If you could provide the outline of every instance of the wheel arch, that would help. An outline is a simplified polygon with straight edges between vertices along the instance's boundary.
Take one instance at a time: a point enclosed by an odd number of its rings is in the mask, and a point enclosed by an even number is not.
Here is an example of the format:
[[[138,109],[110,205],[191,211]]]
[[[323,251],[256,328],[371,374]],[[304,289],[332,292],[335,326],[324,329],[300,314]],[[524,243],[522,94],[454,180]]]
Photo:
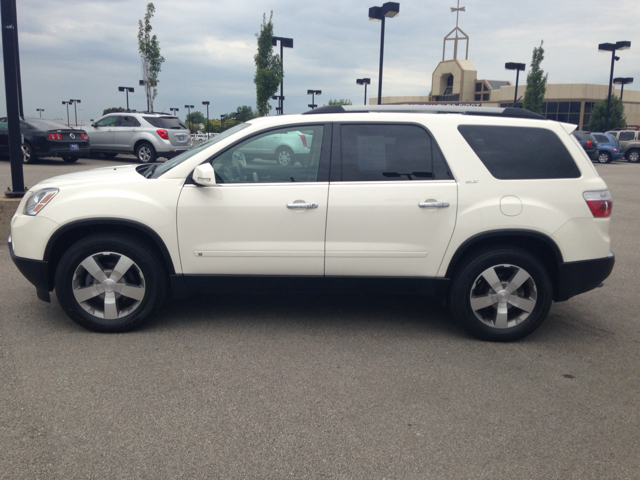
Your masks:
[[[134,144],[133,149],[133,153],[135,154],[139,146],[144,143],[149,144],[157,154],[157,151],[152,141],[146,138],[142,137],[137,140]]]
[[[534,231],[513,229],[515,230],[500,230],[485,232],[476,235],[466,240],[456,251],[447,267],[446,278],[451,278],[460,266],[463,259],[477,250],[494,246],[510,246],[523,249],[539,259],[547,269],[553,285],[554,299],[558,297],[559,287],[559,264],[563,263],[562,253],[556,243],[548,236]]]
[[[175,274],[175,269],[169,251],[161,237],[149,227],[141,223],[129,220],[102,218],[103,219],[80,220],[63,226],[52,235],[47,244],[44,254],[44,260],[48,262],[48,282],[49,290],[52,290],[56,270],[61,257],[70,245],[87,236],[98,233],[118,233],[137,237],[144,240],[159,255],[169,274]]]

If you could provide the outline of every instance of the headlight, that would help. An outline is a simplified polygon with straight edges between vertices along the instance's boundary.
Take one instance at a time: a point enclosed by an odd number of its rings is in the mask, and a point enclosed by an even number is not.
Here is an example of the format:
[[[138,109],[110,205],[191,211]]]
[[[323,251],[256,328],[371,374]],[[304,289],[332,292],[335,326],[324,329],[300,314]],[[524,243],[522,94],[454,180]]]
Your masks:
[[[24,214],[34,216],[38,214],[53,198],[60,190],[56,188],[45,188],[47,189],[42,189],[35,192],[28,199],[24,210]]]

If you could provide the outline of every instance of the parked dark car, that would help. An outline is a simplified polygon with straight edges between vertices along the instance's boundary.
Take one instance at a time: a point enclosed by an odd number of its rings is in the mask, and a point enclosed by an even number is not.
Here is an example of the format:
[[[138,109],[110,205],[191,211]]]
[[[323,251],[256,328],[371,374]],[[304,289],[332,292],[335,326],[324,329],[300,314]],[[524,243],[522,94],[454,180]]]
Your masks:
[[[597,162],[601,163],[609,163],[622,157],[623,155],[616,137],[608,133],[599,133],[593,132],[592,134],[595,138],[597,142],[598,156]]]
[[[597,142],[594,136],[589,132],[581,131],[577,130],[572,133],[586,152],[589,157],[592,161],[596,161],[598,158],[598,147]]]
[[[20,120],[20,132],[23,136],[22,150],[24,163],[34,163],[38,158],[47,157],[60,157],[64,161],[69,163],[77,161],[81,156],[89,154],[89,137],[84,130],[71,128],[64,124],[53,120],[26,117],[24,120]],[[9,156],[8,121],[5,117],[0,119],[0,155]]]

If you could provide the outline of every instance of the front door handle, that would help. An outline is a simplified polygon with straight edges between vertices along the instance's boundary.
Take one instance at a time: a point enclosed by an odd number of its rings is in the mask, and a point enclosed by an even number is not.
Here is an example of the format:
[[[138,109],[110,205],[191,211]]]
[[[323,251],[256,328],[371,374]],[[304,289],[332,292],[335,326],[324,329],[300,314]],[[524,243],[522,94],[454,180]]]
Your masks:
[[[450,202],[421,202],[423,203],[419,203],[419,207],[422,208],[446,208],[450,206]]]
[[[318,208],[318,204],[316,203],[289,203],[291,204],[287,204],[287,208],[292,209],[313,209]]]

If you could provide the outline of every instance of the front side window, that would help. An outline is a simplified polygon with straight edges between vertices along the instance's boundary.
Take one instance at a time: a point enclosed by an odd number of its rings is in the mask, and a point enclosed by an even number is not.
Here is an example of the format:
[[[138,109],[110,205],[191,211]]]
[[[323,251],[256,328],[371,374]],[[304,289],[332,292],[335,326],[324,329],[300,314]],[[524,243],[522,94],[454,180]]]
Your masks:
[[[635,136],[635,132],[621,132],[619,136],[619,141],[629,141],[634,140]]]
[[[216,182],[224,184],[233,183],[270,183],[313,182],[317,181],[324,130],[324,126],[309,126],[305,125],[278,129],[254,136],[238,144],[212,159],[212,163],[216,176]]]
[[[114,126],[116,123],[117,118],[118,120],[118,116],[110,116],[99,120],[96,122],[96,126],[99,127],[103,127]]]
[[[477,125],[461,125],[457,128],[463,137],[489,171],[495,178],[503,180],[536,179],[577,178],[581,175],[571,155],[557,135],[552,131],[541,128]]]

